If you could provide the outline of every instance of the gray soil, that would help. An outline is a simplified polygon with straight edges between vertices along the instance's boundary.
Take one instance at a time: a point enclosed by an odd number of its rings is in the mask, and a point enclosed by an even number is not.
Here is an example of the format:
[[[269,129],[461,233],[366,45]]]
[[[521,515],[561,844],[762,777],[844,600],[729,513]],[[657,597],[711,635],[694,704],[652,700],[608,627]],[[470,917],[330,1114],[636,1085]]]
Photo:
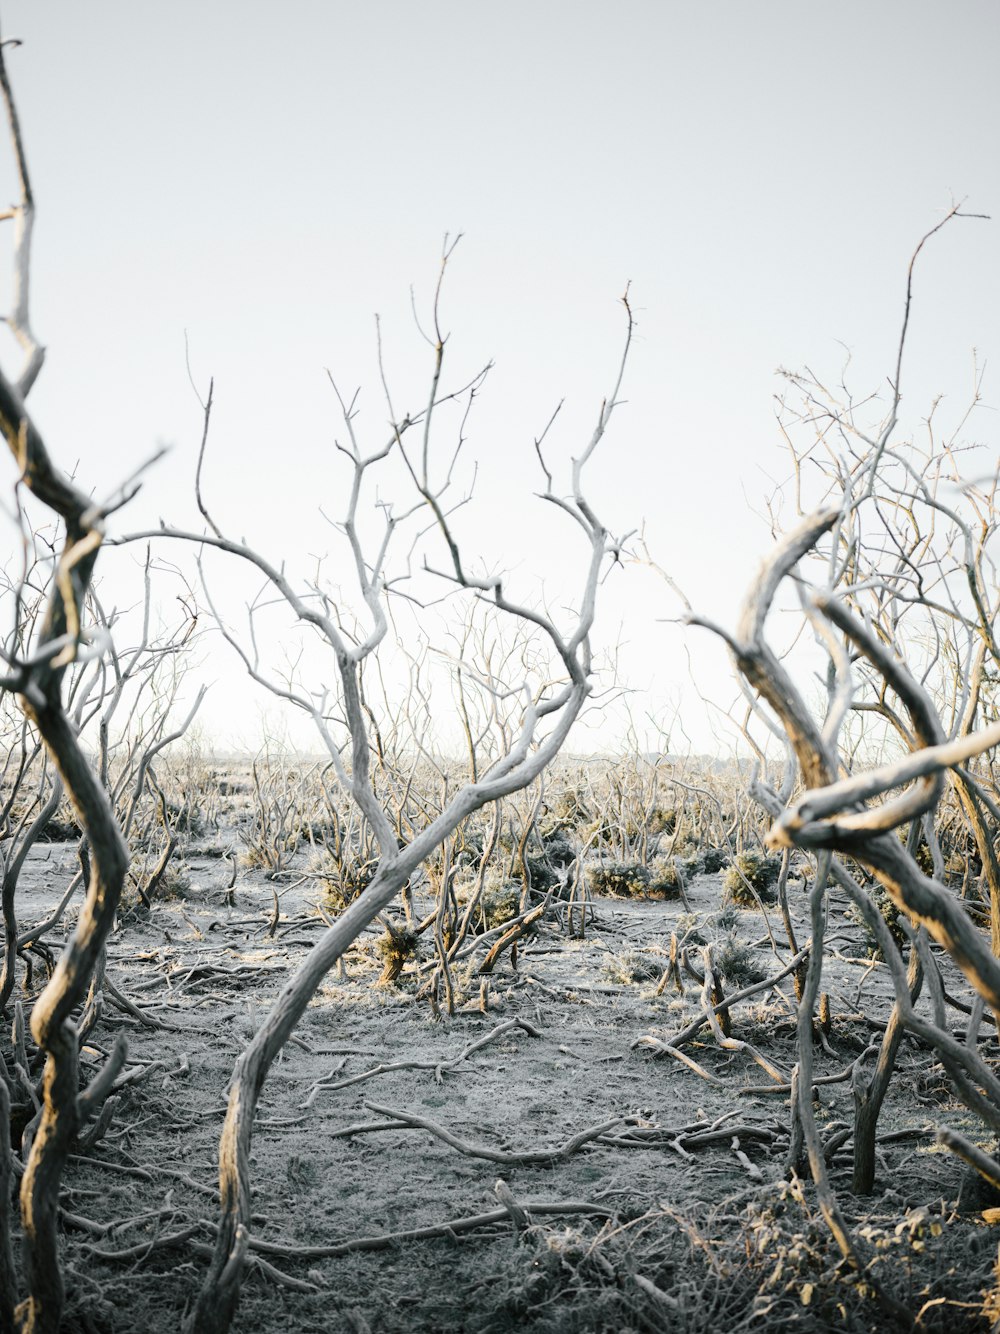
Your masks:
[[[846,1275],[807,1187],[787,1172],[789,1097],[746,1051],[722,1051],[706,1029],[684,1049],[711,1079],[636,1042],[648,1034],[664,1041],[700,1013],[700,988],[693,979],[657,992],[672,933],[695,928],[723,952],[728,937],[747,947],[728,991],[779,971],[789,952],[772,952],[760,911],[722,913],[720,877],[702,875],[689,885],[690,912],[682,902],[599,900],[582,938],[572,938],[556,913],[492,977],[485,1008],[474,974],[453,1019],[436,1020],[417,992],[430,941],[395,986],[378,987],[377,928],[355,943],[342,976],[329,975],[266,1084],[254,1137],[254,1255],[234,1327],[237,1331],[571,1331],[895,1328],[874,1290],[878,1279],[929,1328],[978,1329],[996,1243],[978,1198],[959,1215],[960,1164],[934,1147],[926,1128],[944,1121],[975,1137],[977,1124],[952,1097],[928,1054],[906,1043],[879,1130],[898,1136],[881,1145],[876,1196],[858,1201],[849,1195],[849,1155],[833,1153],[833,1181],[874,1266],[861,1286]],[[97,1069],[119,1034],[130,1044],[115,1119],[103,1139],[74,1158],[64,1182],[65,1261],[71,1295],[66,1329],[176,1332],[199,1287],[212,1237],[217,1146],[232,1065],[287,978],[325,929],[316,881],[241,871],[232,907],[226,903],[229,864],[194,845],[186,851],[187,888],[146,911],[124,915],[109,947],[108,976],[141,1018],[111,995],[86,1056]],[[817,1075],[844,1072],[888,1013],[891,991],[885,967],[849,957],[862,935],[834,898],[830,926],[834,952],[823,974],[833,1016],[825,1047],[816,1044]],[[795,1060],[791,1004],[766,990],[735,1008],[733,1035],[758,1047],[781,1073]],[[53,844],[33,854],[18,901],[22,927],[42,918],[73,872],[75,848]],[[816,1114],[827,1142],[852,1119],[850,1082],[823,1085]],[[807,936],[799,887],[793,892],[801,940]],[[399,1118],[430,1120],[440,1133]]]

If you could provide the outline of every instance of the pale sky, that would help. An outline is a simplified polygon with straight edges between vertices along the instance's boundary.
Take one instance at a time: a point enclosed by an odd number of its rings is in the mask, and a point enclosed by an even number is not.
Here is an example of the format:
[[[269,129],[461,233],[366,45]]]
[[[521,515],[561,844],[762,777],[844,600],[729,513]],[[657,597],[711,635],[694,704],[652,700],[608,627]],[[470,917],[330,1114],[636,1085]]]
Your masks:
[[[461,518],[468,549],[513,570],[517,591],[559,598],[574,561],[574,533],[541,503],[532,441],[561,397],[567,404],[550,448],[555,463],[580,450],[613,377],[623,330],[617,300],[628,281],[639,325],[621,407],[590,476],[593,499],[611,529],[644,528],[651,551],[701,610],[729,623],[769,539],[762,498],[789,472],[774,419],[775,367],[804,365],[835,379],[848,345],[857,396],[884,385],[894,365],[907,262],[915,244],[956,198],[999,221],[952,223],[927,250],[918,273],[910,350],[904,374],[904,428],[917,427],[938,394],[944,416],[960,417],[972,390],[972,356],[995,358],[1000,270],[1000,158],[996,150],[1000,10],[993,1],[847,0],[480,2],[189,0],[4,0],[3,33],[25,43],[8,54],[37,200],[33,321],[50,354],[29,404],[56,458],[100,493],[109,491],[162,441],[174,446],[116,528],[195,520],[191,486],[201,421],[185,366],[185,332],[198,385],[215,376],[217,405],[206,485],[221,524],[308,577],[315,552],[329,550],[333,576],[343,555],[317,507],[339,515],[344,483],[331,443],[341,428],[325,368],[350,392],[361,385],[359,428],[372,445],[384,437],[386,416],[374,356],[374,312],[380,312],[396,407],[422,404],[430,363],[410,313],[410,286],[426,309],[444,233],[464,232],[443,297],[455,378],[496,361],[469,427],[467,477],[478,461],[477,502]],[[724,653],[702,634],[661,623],[679,610],[666,588],[634,566],[610,578],[594,646],[624,641],[620,661],[637,713],[665,717],[680,698],[691,744],[705,750],[718,729],[689,693],[687,645],[702,689],[725,702],[734,694]],[[222,743],[252,740],[258,704],[230,660],[211,655],[211,724]],[[997,456],[997,414],[982,409],[966,431]],[[130,557],[116,551],[101,560],[107,587],[127,586]],[[612,723],[577,744],[612,744]],[[1000,387],[987,367],[985,403],[1000,402]]]

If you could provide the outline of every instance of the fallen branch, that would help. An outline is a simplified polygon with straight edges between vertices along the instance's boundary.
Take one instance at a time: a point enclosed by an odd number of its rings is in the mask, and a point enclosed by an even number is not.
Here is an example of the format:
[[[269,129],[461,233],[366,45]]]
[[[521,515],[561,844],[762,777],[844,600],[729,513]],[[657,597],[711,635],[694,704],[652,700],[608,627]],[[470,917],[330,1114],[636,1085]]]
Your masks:
[[[730,1142],[734,1136],[771,1145],[779,1136],[779,1132],[770,1128],[748,1124],[738,1124],[717,1129],[690,1132],[679,1131],[668,1128],[648,1127],[636,1128],[627,1134],[615,1137],[603,1136],[601,1142],[613,1144],[617,1147],[651,1147],[678,1146],[686,1150]]]
[[[367,1251],[388,1249],[407,1242],[446,1237],[450,1238],[488,1226],[511,1222],[508,1209],[500,1208],[495,1210],[424,1227],[369,1237],[360,1237],[326,1246],[300,1246],[250,1239],[250,1249],[258,1253],[305,1260],[340,1257],[362,1249]],[[569,1200],[560,1202],[521,1201],[520,1206],[529,1215],[579,1215],[609,1218],[614,1216],[613,1210],[593,1202]]]
[[[958,1133],[943,1127],[936,1134],[935,1141],[963,1160],[977,1171],[980,1176],[996,1189],[1000,1191],[1000,1164],[976,1145]]]
[[[716,984],[711,944],[704,948],[705,973],[701,999],[702,1008],[718,1046],[727,1051],[747,1054],[778,1084],[784,1083],[788,1078],[755,1047],[750,1043],[729,1036],[721,1020],[722,1015],[727,1015],[730,1002],[726,1003],[718,1014],[718,1005],[712,1005],[716,989]]]
[[[652,1051],[654,1055],[668,1055],[679,1061],[708,1082],[716,1086],[722,1086],[723,1082],[707,1070],[686,1053],[668,1042],[663,1041],[650,1035],[645,1035],[634,1042],[633,1046],[642,1046]],[[699,1020],[699,1027],[705,1021]]]
[[[441,1083],[445,1072],[453,1069],[470,1055],[514,1029],[520,1029],[532,1037],[541,1038],[541,1032],[522,1018],[506,1021],[490,1033],[468,1045],[454,1058],[444,1061],[412,1060],[383,1064],[335,1083],[316,1082],[311,1089],[309,1094],[300,1107],[305,1108],[310,1106],[320,1092],[339,1090],[386,1073],[414,1069],[434,1070],[436,1082]]]
[[[129,1263],[144,1260],[156,1250],[169,1249],[188,1244],[190,1250],[203,1257],[209,1257],[214,1249],[207,1243],[193,1240],[198,1231],[204,1230],[213,1231],[215,1226],[204,1219],[180,1230],[160,1236],[119,1251],[108,1251],[92,1245],[84,1245],[83,1250],[92,1256],[110,1262]],[[252,1255],[248,1266],[277,1285],[305,1294],[314,1294],[319,1290],[316,1284],[299,1279],[284,1273],[259,1255]],[[61,1211],[64,1220],[76,1226],[83,1226],[90,1230],[94,1225],[85,1220]],[[118,1224],[108,1224],[107,1231],[117,1228]],[[254,1250],[254,1244],[251,1240],[250,1249]]]
[[[366,1108],[390,1118],[391,1124],[374,1128],[390,1130],[402,1127],[424,1129],[464,1155],[487,1160],[506,1166],[529,1165],[550,1165],[569,1157],[589,1142],[598,1138],[613,1128],[622,1124],[623,1118],[615,1117],[578,1133],[556,1149],[519,1152],[491,1149],[485,1146],[470,1144],[433,1120],[405,1111],[399,1111],[366,1102]]]
[[[164,1025],[144,1012],[144,1010],[131,1001],[106,975],[103,985],[115,1005],[124,1012],[128,1014],[142,1025],[149,1028],[162,1029]]]
[[[712,1006],[713,1012],[718,1015],[723,1009],[729,1009],[754,995],[776,988],[778,983],[798,968],[809,957],[809,945],[795,954],[791,960],[778,972],[765,980],[750,985]],[[657,1039],[651,1035],[651,1042],[645,1036],[634,1040],[633,1047],[642,1045],[649,1046],[658,1043],[675,1049],[694,1039],[709,1021],[703,1012],[684,1029],[673,1037],[665,1040]],[[704,974],[697,977],[699,984],[704,983]],[[669,978],[671,971],[669,967],[664,976]]]
[[[199,1221],[175,1232],[152,1238],[120,1251],[108,1251],[95,1246],[83,1246],[84,1250],[93,1257],[110,1262],[124,1262],[141,1261],[155,1250],[174,1247],[190,1240],[205,1226],[205,1222]]]

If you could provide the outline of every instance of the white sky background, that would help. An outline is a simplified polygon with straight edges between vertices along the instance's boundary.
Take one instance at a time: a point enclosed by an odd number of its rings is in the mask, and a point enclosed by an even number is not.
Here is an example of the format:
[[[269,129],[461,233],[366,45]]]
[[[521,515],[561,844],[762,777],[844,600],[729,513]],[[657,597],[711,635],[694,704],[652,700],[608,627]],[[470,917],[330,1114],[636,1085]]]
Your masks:
[[[856,395],[884,385],[894,365],[907,262],[917,240],[955,199],[1000,219],[997,68],[1000,10],[992,0],[810,3],[801,0],[526,3],[206,0],[137,5],[133,0],[4,0],[4,33],[26,43],[8,54],[38,205],[33,278],[33,326],[50,353],[29,404],[54,456],[100,494],[109,491],[163,440],[175,446],[116,528],[196,520],[191,487],[202,420],[185,368],[185,330],[196,381],[217,383],[206,492],[222,526],[308,577],[315,553],[329,549],[332,579],[344,556],[316,507],[342,511],[345,484],[331,445],[341,426],[324,367],[350,392],[362,385],[360,430],[371,445],[384,439],[387,413],[377,381],[373,313],[381,314],[396,409],[423,405],[431,362],[410,316],[410,284],[425,311],[445,231],[463,231],[442,305],[454,379],[496,362],[469,426],[467,477],[478,460],[477,501],[457,521],[469,552],[512,570],[511,591],[560,598],[577,549],[573,528],[541,501],[532,441],[561,397],[567,404],[548,447],[554,466],[582,448],[614,375],[624,327],[617,300],[629,280],[639,326],[621,406],[589,477],[590,495],[611,529],[645,528],[650,549],[702,611],[732,625],[741,595],[770,541],[761,502],[789,470],[774,419],[775,367],[806,365],[835,380],[848,344]],[[916,426],[940,393],[942,421],[962,414],[972,391],[972,352],[996,356],[1000,222],[952,222],[922,258],[903,384],[905,427]],[[595,636],[597,648],[618,641],[635,714],[669,719],[679,700],[692,747],[711,749],[720,730],[688,686],[688,645],[700,689],[725,703],[735,695],[724,653],[702,633],[662,623],[679,609],[666,587],[636,566],[612,573]],[[205,722],[222,745],[255,746],[262,700],[229,657],[211,653]],[[134,597],[129,555],[108,552],[100,566],[109,601]],[[966,432],[997,457],[997,414],[983,409]],[[614,744],[618,714],[574,739],[575,750]],[[219,568],[212,586],[226,605],[228,576]],[[1000,399],[988,368],[986,404]]]

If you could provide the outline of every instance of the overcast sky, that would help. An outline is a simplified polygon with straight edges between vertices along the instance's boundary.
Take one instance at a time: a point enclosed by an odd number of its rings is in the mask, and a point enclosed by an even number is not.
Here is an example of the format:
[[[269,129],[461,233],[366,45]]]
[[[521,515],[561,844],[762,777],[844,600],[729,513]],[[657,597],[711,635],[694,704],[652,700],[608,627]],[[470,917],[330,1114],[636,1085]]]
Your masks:
[[[431,366],[409,307],[427,308],[444,233],[464,232],[442,304],[454,378],[496,361],[468,429],[466,482],[476,459],[478,503],[462,515],[463,536],[490,564],[511,567],[520,592],[560,598],[577,557],[573,532],[540,502],[532,439],[565,397],[550,456],[559,465],[580,449],[612,380],[624,330],[618,299],[629,281],[639,327],[619,412],[590,477],[596,506],[613,530],[644,528],[651,552],[703,610],[727,622],[770,539],[762,500],[789,472],[774,418],[775,368],[805,365],[834,378],[849,347],[856,394],[882,388],[894,364],[907,262],[917,240],[955,200],[1000,218],[997,67],[1000,9],[993,1],[807,0],[443,2],[192,0],[4,0],[3,33],[25,44],[8,53],[37,199],[33,324],[50,353],[30,405],[57,459],[104,493],[163,441],[174,445],[118,529],[163,519],[192,524],[191,482],[202,420],[185,365],[185,335],[198,386],[215,376],[217,404],[206,484],[221,523],[306,577],[319,550],[343,559],[319,506],[336,518],[345,496],[332,445],[340,425],[325,368],[350,392],[361,385],[359,428],[371,444],[384,438],[386,410],[377,380],[373,313],[380,312],[396,407],[420,405]],[[936,396],[957,420],[971,395],[973,347],[983,362],[996,354],[1000,223],[954,222],[927,249],[920,268],[904,387],[904,429],[918,426]],[[620,660],[638,713],[666,719],[677,699],[690,699],[688,647],[700,686],[722,700],[734,694],[720,649],[663,621],[678,605],[645,570],[625,567],[608,580],[596,643],[624,642]],[[257,705],[231,682],[214,688],[210,721],[222,741],[251,740]],[[984,408],[966,430],[997,456],[996,414]],[[710,746],[714,726],[693,703],[684,712],[692,745]],[[130,556],[108,553],[105,580],[124,579]],[[986,404],[1000,396],[988,367]]]

